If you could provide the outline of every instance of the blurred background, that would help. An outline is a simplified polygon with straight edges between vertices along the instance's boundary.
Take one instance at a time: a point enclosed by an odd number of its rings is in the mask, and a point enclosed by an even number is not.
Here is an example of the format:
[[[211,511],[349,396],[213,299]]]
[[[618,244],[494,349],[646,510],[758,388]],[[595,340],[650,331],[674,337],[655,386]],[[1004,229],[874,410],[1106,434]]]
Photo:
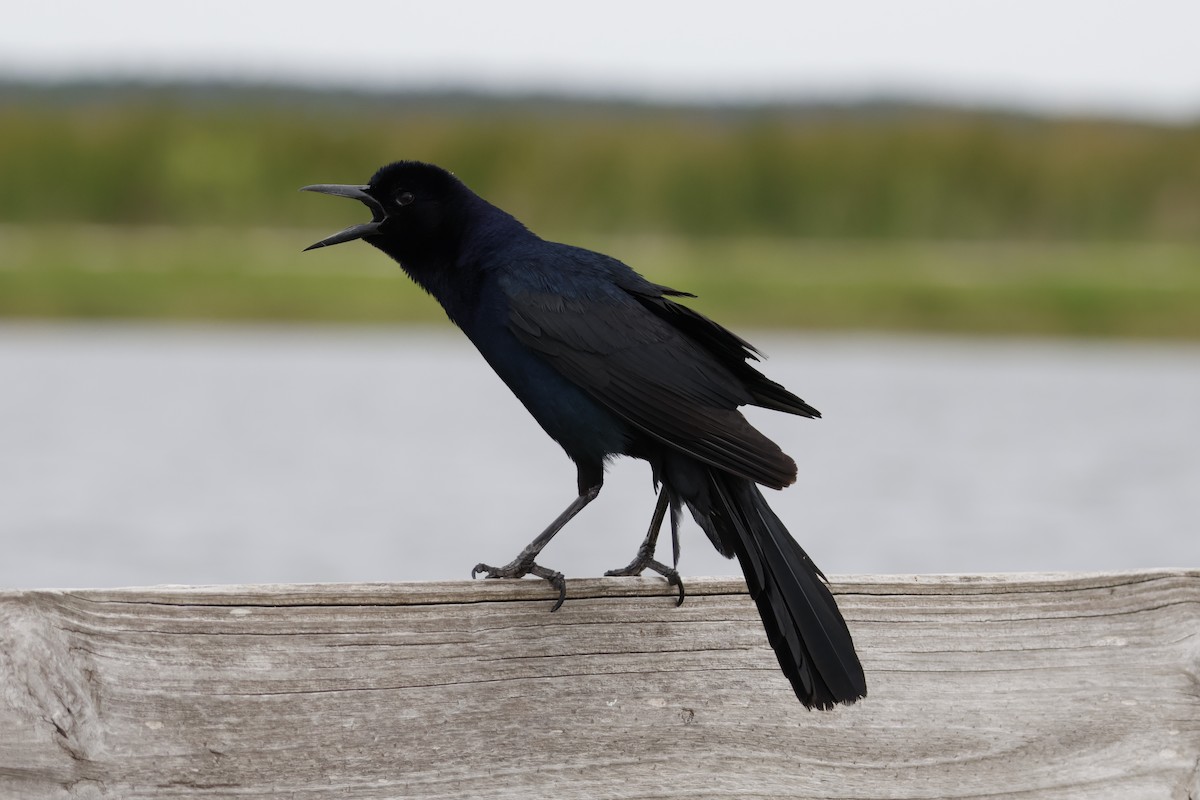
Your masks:
[[[574,470],[432,302],[380,253],[360,244],[300,255],[307,244],[365,217],[362,207],[295,191],[306,183],[364,183],[379,165],[401,158],[437,162],[540,234],[614,254],[653,280],[699,294],[693,305],[756,342],[771,357],[763,369],[826,413],[818,422],[751,414],[800,464],[801,481],[771,501],[826,573],[969,572],[1196,566],[1200,552],[1200,99],[1200,5],[1178,2],[845,3],[834,7],[754,0],[717,13],[685,4],[606,3],[602,11],[529,0],[493,5],[358,2],[335,13],[317,4],[216,2],[192,9],[145,2],[20,4],[0,31],[0,546],[0,587],[459,578],[477,561],[506,562],[574,496]],[[596,575],[631,558],[654,505],[645,464],[615,462],[604,493],[545,553],[544,562],[571,575]],[[689,525],[680,568],[690,575],[735,573]]]

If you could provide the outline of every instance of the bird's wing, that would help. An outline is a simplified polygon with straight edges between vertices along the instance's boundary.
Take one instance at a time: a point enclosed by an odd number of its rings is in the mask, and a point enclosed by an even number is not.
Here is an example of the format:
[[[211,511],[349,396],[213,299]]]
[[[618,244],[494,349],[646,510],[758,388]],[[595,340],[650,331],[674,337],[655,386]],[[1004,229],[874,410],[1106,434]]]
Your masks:
[[[752,396],[752,404],[763,407],[811,418],[821,417],[818,410],[779,384],[769,379],[749,364],[748,360],[758,360],[761,354],[753,345],[701,314],[682,304],[672,301],[669,296],[695,297],[660,285],[649,283],[628,290],[642,305],[698,344],[734,374]]]
[[[778,446],[750,425],[736,408],[755,402],[755,394],[712,352],[671,322],[648,308],[637,295],[649,289],[659,289],[648,283],[628,288],[606,281],[588,282],[567,292],[525,284],[507,289],[508,327],[520,342],[546,359],[557,370],[635,428],[706,463],[775,489],[795,482],[796,465]]]

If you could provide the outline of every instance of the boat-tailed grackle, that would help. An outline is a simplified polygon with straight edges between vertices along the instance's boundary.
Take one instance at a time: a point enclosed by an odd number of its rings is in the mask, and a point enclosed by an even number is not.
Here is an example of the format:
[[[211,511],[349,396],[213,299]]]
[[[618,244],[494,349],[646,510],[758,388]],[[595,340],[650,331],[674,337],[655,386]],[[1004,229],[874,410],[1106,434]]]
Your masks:
[[[827,708],[866,696],[865,678],[848,629],[822,574],[767,504],[756,483],[778,490],[796,481],[797,466],[780,448],[748,423],[737,408],[748,404],[814,418],[817,410],[751,366],[758,353],[749,343],[673,298],[693,296],[648,281],[619,260],[591,251],[541,239],[510,215],[480,198],[449,172],[426,163],[402,161],[381,168],[366,185],[312,185],[303,189],[360,200],[371,210],[372,219],[314,243],[310,249],[361,239],[392,257],[413,280],[432,295],[534,417],[576,464],[578,496],[515,560],[499,568],[479,563],[471,573],[514,578],[533,574],[549,580],[559,592],[556,610],[566,596],[563,574],[536,563],[540,551],[562,527],[600,493],[607,459],[622,454],[648,461],[659,493],[649,530],[632,563],[608,575],[636,575],[648,568],[668,578],[683,601],[684,587],[675,568],[653,559],[659,528],[670,510],[676,567],[681,509],[686,507],[720,553],[739,562],[782,670],[805,706]]]

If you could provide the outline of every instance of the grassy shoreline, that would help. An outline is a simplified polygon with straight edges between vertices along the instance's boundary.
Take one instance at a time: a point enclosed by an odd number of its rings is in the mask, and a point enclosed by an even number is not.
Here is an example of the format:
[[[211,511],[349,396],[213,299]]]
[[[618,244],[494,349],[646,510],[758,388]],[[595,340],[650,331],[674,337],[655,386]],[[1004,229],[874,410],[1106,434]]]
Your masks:
[[[698,294],[691,305],[734,326],[820,330],[873,330],[950,333],[1200,339],[1200,243],[861,241],[823,241],[745,237],[694,239],[666,236],[584,236],[560,237],[617,256],[653,280]],[[399,323],[441,320],[441,310],[379,253],[362,245],[301,254],[302,248],[337,226],[316,229],[74,225],[0,225],[0,318]]]

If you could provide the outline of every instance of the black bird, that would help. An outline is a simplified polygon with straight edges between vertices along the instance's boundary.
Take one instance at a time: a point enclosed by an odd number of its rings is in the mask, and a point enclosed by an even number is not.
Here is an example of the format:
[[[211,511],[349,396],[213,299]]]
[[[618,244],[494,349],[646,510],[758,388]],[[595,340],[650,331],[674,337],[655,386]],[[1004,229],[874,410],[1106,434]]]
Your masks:
[[[540,551],[562,527],[600,493],[607,459],[621,454],[649,461],[659,494],[648,532],[632,564],[607,575],[636,575],[648,568],[663,575],[684,595],[677,571],[653,559],[659,529],[670,508],[675,560],[678,564],[678,523],[684,505],[722,555],[738,559],[779,663],[803,704],[824,709],[866,696],[865,678],[848,629],[819,570],[767,504],[756,483],[779,490],[797,480],[796,464],[779,447],[749,424],[737,408],[750,405],[816,418],[817,410],[748,364],[759,354],[751,344],[672,298],[694,296],[650,282],[614,257],[541,239],[510,215],[480,198],[449,172],[429,164],[404,160],[381,168],[366,185],[311,185],[303,190],[357,199],[372,211],[372,221],[347,228],[306,248],[311,249],[361,239],[392,257],[412,279],[436,299],[543,428],[566,452],[577,468],[578,497],[510,563],[500,568],[479,563],[471,574],[515,578],[534,573],[558,588],[557,610],[566,595],[563,575],[535,563]]]

